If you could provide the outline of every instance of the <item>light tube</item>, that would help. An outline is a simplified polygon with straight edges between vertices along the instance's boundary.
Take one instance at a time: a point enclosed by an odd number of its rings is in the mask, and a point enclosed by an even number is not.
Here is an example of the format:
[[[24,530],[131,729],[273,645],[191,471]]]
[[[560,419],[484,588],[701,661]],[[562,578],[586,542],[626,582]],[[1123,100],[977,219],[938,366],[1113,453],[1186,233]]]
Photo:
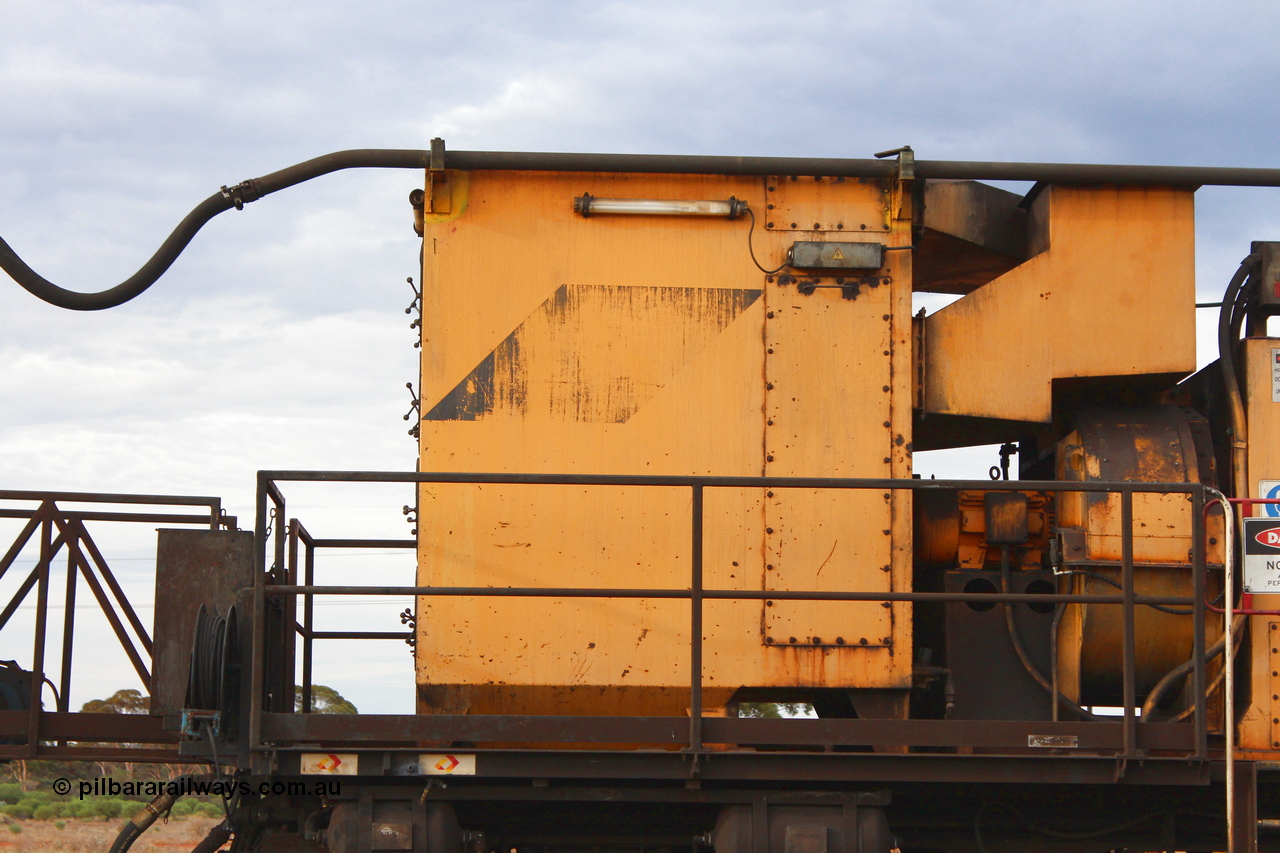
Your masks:
[[[574,211],[585,217],[600,214],[712,216],[721,216],[732,219],[747,211],[747,202],[731,197],[727,200],[673,200],[600,198],[585,194],[574,199]]]

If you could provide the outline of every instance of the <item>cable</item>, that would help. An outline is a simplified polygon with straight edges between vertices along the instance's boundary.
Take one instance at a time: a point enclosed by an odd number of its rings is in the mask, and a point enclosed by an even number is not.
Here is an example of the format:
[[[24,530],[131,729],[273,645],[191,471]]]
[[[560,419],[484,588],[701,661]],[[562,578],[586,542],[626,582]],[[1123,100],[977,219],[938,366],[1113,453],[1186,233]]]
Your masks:
[[[1258,254],[1252,253],[1244,258],[1225,291],[1218,326],[1219,363],[1230,407],[1232,431],[1231,444],[1232,472],[1232,488],[1236,497],[1247,497],[1248,486],[1247,467],[1247,428],[1245,411],[1236,369],[1234,348],[1239,339],[1239,330],[1245,314],[1243,303],[1247,301],[1249,295],[1242,289],[1260,259]]]
[[[1079,575],[1095,579],[1108,584],[1117,589],[1124,590],[1121,583],[1101,573],[1085,570],[1077,570],[1073,569],[1059,572],[1061,574]],[[1193,615],[1194,609],[1182,609],[1160,604],[1146,604],[1153,609],[1172,615]],[[1221,596],[1212,603],[1217,604]]]
[[[1011,603],[1002,601],[1007,632],[1015,652],[1024,668],[1034,681],[1052,697],[1056,697],[1056,702],[1086,720],[1097,721],[1110,719],[1109,718],[1093,714],[1057,691],[1056,686],[1045,679],[1027,653],[1022,643],[1015,623]],[[1001,565],[1001,594],[1009,594],[1010,568],[1010,547],[1005,544],[1002,548]]]
[[[324,155],[221,190],[198,204],[180,223],[136,273],[116,286],[94,293],[85,293],[68,290],[52,283],[32,270],[4,240],[0,237],[0,267],[28,292],[53,305],[71,310],[92,311],[116,307],[138,296],[163,275],[204,225],[219,214],[233,208],[241,210],[245,204],[285,188],[337,171],[352,168],[401,168],[424,169],[431,167],[431,152],[426,150],[398,149],[354,149]]]
[[[751,259],[760,271],[767,275],[772,275],[777,273],[786,268],[790,265],[790,257],[781,265],[772,270],[766,269],[758,260],[754,252],[753,243],[753,235],[756,222],[753,210],[748,206],[746,210],[750,219],[750,225],[748,235],[748,246]]]
[[[1168,690],[1194,668],[1194,660],[1189,660],[1174,668],[1159,680],[1151,689],[1143,704],[1141,714],[1144,719],[1153,712]],[[1205,660],[1206,664],[1222,653],[1225,647],[1225,633],[1205,651]],[[1237,616],[1233,622],[1233,633],[1239,634],[1245,623],[1245,616]],[[1195,705],[1193,704],[1172,721],[1180,720],[1195,710]],[[1223,676],[1224,670],[1219,673],[1207,690],[1211,692]]]

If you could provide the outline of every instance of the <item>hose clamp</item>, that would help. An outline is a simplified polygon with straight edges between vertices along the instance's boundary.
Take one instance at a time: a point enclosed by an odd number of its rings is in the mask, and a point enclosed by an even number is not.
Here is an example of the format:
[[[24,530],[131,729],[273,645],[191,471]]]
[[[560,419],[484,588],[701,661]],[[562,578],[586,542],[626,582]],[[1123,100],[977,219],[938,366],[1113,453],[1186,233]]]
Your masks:
[[[256,180],[250,179],[231,187],[221,186],[221,192],[223,197],[231,201],[237,211],[243,210],[245,204],[258,200],[264,195],[257,184]]]

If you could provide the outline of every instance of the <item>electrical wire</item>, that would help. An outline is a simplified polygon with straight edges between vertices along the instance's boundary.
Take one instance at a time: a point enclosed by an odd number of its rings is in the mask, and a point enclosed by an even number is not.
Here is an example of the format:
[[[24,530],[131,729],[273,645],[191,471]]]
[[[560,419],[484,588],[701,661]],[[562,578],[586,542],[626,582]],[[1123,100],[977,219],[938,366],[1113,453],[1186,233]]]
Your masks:
[[[1080,575],[1104,582],[1117,589],[1123,590],[1123,584],[1101,573],[1085,570],[1071,569],[1059,572],[1059,574]],[[1165,605],[1155,604],[1142,605],[1170,615],[1192,615],[1195,610],[1177,608]],[[1217,604],[1222,598],[1222,594],[1212,603]]]
[[[751,259],[760,271],[767,275],[773,275],[790,266],[791,260],[789,256],[783,264],[772,270],[766,269],[758,260],[754,252],[753,243],[753,235],[756,224],[756,220],[753,210],[748,206],[746,210],[750,220],[750,225],[748,235],[748,246]]]
[[[1109,718],[1091,713],[1058,691],[1056,683],[1051,683],[1040,672],[1025,650],[1015,623],[1011,603],[1002,601],[1007,632],[1015,652],[1024,668],[1034,681],[1054,699],[1055,703],[1064,707],[1086,720],[1095,721],[1103,721]],[[1010,548],[1006,544],[1002,547],[1001,566],[1001,593],[1009,595],[1010,567]]]

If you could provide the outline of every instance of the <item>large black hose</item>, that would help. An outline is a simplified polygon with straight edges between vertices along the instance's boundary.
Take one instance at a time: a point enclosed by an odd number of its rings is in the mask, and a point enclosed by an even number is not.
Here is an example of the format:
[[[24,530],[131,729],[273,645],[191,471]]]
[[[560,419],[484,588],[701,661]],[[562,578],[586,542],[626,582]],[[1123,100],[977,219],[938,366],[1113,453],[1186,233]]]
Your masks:
[[[162,815],[168,812],[189,788],[192,782],[210,779],[210,775],[197,777],[193,776],[184,776],[172,781],[166,786],[168,790],[151,800],[123,826],[109,849],[109,853],[125,853],[142,834]]]
[[[213,827],[206,836],[196,847],[192,849],[191,853],[215,853],[222,848],[223,844],[232,836],[233,832],[228,819]]]
[[[1238,497],[1248,497],[1247,460],[1247,421],[1235,359],[1240,330],[1246,316],[1249,294],[1244,288],[1260,259],[1258,254],[1252,253],[1243,259],[1224,292],[1218,321],[1219,366],[1229,407],[1231,423],[1230,449],[1231,461],[1231,492]],[[1153,686],[1142,706],[1142,714],[1144,719],[1154,711],[1164,696],[1194,668],[1195,660],[1191,659],[1170,670]],[[1206,663],[1225,649],[1226,633],[1205,652]],[[1239,633],[1245,620],[1242,615],[1232,621],[1232,634]],[[1234,600],[1233,590],[1223,590],[1226,600]],[[1193,705],[1180,714],[1179,718],[1196,709]],[[1233,664],[1226,661],[1224,668]]]
[[[1245,257],[1229,283],[1223,298],[1218,327],[1219,363],[1230,409],[1232,432],[1231,438],[1232,490],[1236,497],[1247,497],[1248,486],[1247,473],[1247,423],[1240,386],[1235,366],[1235,349],[1238,343],[1240,326],[1247,312],[1244,304],[1248,298],[1243,288],[1259,259],[1256,253]]]
[[[52,283],[31,269],[4,240],[0,237],[0,267],[25,289],[40,299],[56,306],[72,310],[93,311],[116,307],[138,296],[163,275],[203,226],[218,214],[233,208],[242,209],[243,205],[277,191],[332,172],[352,168],[405,168],[424,169],[430,165],[430,151],[397,149],[354,149],[325,155],[221,190],[200,203],[185,217],[146,263],[133,275],[116,286],[94,293],[84,293],[68,290]]]
[[[352,168],[379,168],[444,169],[445,152],[442,140],[433,140],[431,149],[353,149],[328,154],[221,190],[196,206],[138,272],[120,284],[96,293],[82,293],[61,288],[36,273],[0,238],[0,267],[33,295],[59,307],[85,311],[100,310],[121,305],[148,289],[170,266],[204,224],[227,209],[237,208],[277,191],[335,171]],[[791,175],[890,178],[898,167],[892,160],[825,158],[753,157],[456,151],[449,153],[449,168],[465,170],[509,170],[747,175]],[[1280,169],[942,161],[916,160],[915,176],[924,179],[1012,180],[1067,184],[1159,185],[1193,187],[1208,185],[1253,186],[1280,186]]]

